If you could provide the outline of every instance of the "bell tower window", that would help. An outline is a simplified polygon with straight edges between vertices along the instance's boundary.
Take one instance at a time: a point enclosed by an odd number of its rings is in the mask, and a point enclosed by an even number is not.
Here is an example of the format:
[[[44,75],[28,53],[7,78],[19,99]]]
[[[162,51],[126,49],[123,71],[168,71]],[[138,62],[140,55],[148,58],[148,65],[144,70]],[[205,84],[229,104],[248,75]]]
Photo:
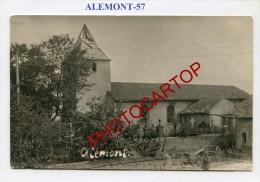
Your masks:
[[[97,68],[96,63],[93,63],[92,66],[92,71],[95,72],[97,71]]]

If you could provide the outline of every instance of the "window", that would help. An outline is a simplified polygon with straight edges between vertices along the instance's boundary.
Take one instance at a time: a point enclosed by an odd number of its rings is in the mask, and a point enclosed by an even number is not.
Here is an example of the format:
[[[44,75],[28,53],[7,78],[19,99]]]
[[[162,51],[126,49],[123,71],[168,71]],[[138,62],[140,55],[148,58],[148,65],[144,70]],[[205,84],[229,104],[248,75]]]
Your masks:
[[[97,68],[96,63],[93,63],[92,66],[92,71],[95,72],[97,71]]]
[[[247,141],[246,133],[242,133],[242,143],[246,143]]]
[[[169,105],[167,109],[167,123],[174,123],[175,119],[175,115],[174,106],[170,105]]]

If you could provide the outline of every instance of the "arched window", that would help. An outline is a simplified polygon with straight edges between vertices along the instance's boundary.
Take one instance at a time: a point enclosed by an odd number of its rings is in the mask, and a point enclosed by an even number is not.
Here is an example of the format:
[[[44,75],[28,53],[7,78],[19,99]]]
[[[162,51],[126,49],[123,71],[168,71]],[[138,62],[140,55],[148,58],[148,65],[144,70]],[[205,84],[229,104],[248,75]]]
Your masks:
[[[92,71],[95,72],[97,71],[97,68],[96,63],[93,63],[92,66]]]
[[[174,123],[175,119],[175,115],[174,106],[170,105],[167,107],[167,123]]]

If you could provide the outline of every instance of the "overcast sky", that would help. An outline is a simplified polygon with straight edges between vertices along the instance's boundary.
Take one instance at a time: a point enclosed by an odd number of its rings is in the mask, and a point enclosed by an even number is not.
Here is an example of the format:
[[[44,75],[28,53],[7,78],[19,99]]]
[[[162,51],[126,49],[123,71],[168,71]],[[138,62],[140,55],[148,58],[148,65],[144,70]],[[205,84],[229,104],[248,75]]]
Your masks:
[[[139,17],[124,17],[72,16],[16,16],[11,19],[11,42],[25,43],[29,44],[42,42],[40,40],[46,40],[53,35],[68,34],[76,39],[81,31],[83,24],[87,25],[99,46],[102,50],[111,60],[111,73],[112,81],[123,82],[141,82],[160,83],[167,82],[170,78],[179,73],[182,69],[186,69],[192,63],[196,61],[200,62],[201,66],[198,77],[190,83],[195,84],[233,85],[252,94],[253,87],[252,70],[252,19],[249,17]]]

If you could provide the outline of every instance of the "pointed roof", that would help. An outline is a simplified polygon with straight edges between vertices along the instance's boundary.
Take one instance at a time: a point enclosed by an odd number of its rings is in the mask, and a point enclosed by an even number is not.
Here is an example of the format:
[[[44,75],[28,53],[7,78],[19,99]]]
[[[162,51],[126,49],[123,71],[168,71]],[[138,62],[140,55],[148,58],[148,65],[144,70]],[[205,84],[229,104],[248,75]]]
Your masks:
[[[95,39],[94,38],[87,27],[86,24],[84,24],[78,38],[82,38],[83,37],[90,42],[95,42]]]
[[[90,32],[87,26],[84,24],[77,40],[74,46],[76,47],[80,47],[81,50],[85,52],[83,56],[84,59],[95,60],[110,60],[102,51],[98,46],[94,38]]]

